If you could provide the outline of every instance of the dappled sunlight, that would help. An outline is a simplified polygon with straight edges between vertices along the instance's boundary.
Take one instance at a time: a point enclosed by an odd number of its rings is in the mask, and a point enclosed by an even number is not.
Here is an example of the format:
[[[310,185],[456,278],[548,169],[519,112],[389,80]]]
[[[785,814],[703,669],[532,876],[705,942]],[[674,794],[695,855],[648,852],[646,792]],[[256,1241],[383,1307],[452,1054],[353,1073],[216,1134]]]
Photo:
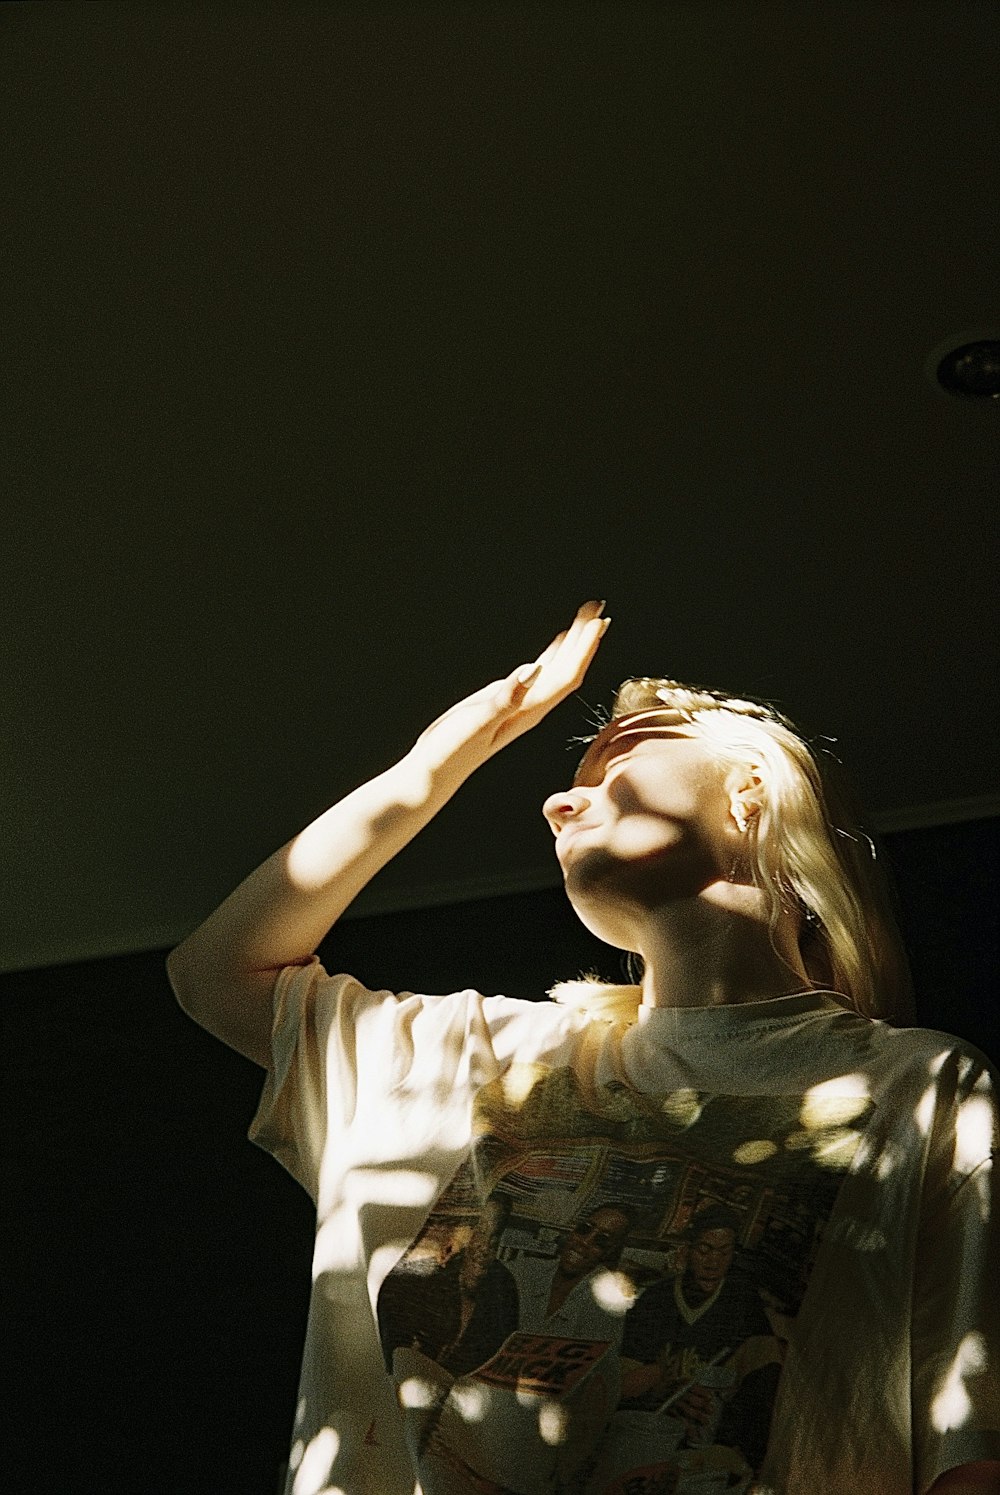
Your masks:
[[[825,1128],[836,1125],[843,1126],[865,1113],[869,1106],[871,1098],[869,1083],[865,1076],[858,1074],[849,1074],[815,1085],[805,1093],[800,1116],[804,1128]]]
[[[442,1041],[437,1074],[421,1058],[418,1031],[427,1018],[413,1004],[402,1057],[391,1063],[383,1109],[359,1103],[322,1180],[314,1261],[319,1307],[340,1325],[362,1304],[365,1274],[388,1402],[358,1375],[363,1338],[349,1339],[339,1365],[365,1398],[362,1414],[333,1434],[341,1399],[298,1417],[290,1463],[291,1495],[337,1495],[362,1458],[378,1488],[388,1419],[397,1424],[422,1488],[443,1495],[478,1489],[622,1491],[656,1460],[680,1490],[739,1485],[761,1461],[796,1323],[820,1252],[836,1248],[842,1265],[879,1284],[901,1282],[899,1200],[917,1163],[933,1162],[933,1207],[960,1199],[967,1219],[980,1201],[985,1219],[993,1118],[988,1088],[972,1069],[957,1090],[954,1058],[925,1049],[895,1110],[856,1054],[808,1075],[823,1080],[807,1088],[794,1065],[782,1070],[776,1093],[758,1094],[737,1075],[732,1091],[694,1090],[694,1069],[677,1068],[685,1086],[637,1085],[631,1068],[604,1060],[604,1027],[593,1026],[595,1072],[523,1059],[484,1073],[471,1105],[463,1099],[466,1077]],[[987,1359],[985,1335],[963,1334],[967,1318],[934,1362],[940,1373],[921,1409],[924,1427],[971,1430]],[[713,1442],[696,1442],[709,1415]]]
[[[327,1427],[320,1430],[312,1439],[304,1450],[297,1468],[292,1488],[292,1495],[335,1495],[335,1488],[327,1483],[340,1446],[339,1435],[332,1429]]]
[[[567,1410],[557,1402],[547,1399],[539,1409],[538,1416],[539,1433],[543,1442],[553,1448],[566,1441],[569,1430],[569,1416]]]
[[[879,1182],[885,1182],[897,1168],[901,1166],[904,1160],[901,1150],[890,1142],[885,1142],[874,1164],[874,1173]]]
[[[951,1171],[976,1193],[982,1222],[987,1224],[991,1214],[990,1159],[996,1147],[996,1116],[990,1075],[984,1071],[978,1075],[971,1092],[958,1105],[954,1123],[954,1141],[951,1160]],[[951,1056],[949,1051],[941,1051],[928,1063],[928,1071],[934,1077],[915,1108],[915,1123],[922,1136],[929,1137],[933,1128],[939,1099],[937,1078]],[[968,1083],[974,1062],[967,1056],[960,1056],[956,1078],[960,1087]]]
[[[486,1392],[482,1386],[465,1382],[467,1383],[456,1383],[450,1394],[450,1401],[465,1423],[477,1423],[483,1420],[486,1414],[487,1402]]]
[[[398,1385],[398,1399],[401,1407],[405,1410],[429,1410],[439,1402],[439,1394],[434,1384],[427,1380],[417,1376],[409,1376]]]
[[[404,1238],[383,1243],[372,1252],[368,1267],[368,1279],[369,1289],[374,1299],[378,1289],[385,1277],[408,1251],[410,1262],[417,1263],[424,1257],[430,1269],[437,1265],[437,1259],[429,1248],[425,1254],[419,1249],[410,1249],[410,1242]]]
[[[499,1080],[503,1103],[515,1109],[521,1107],[528,1098],[532,1090],[544,1076],[545,1072],[540,1066],[528,1064],[517,1064],[511,1066]]]
[[[403,1208],[422,1208],[429,1205],[436,1189],[435,1179],[426,1172],[404,1168],[359,1168],[353,1171],[346,1183],[346,1194],[355,1210],[367,1204],[377,1204]]]
[[[926,1138],[930,1133],[933,1123],[937,1101],[937,1088],[933,1082],[925,1090],[914,1111],[914,1118],[916,1126],[920,1135]]]
[[[846,1124],[867,1116],[871,1107],[870,1089],[866,1077],[859,1074],[846,1074],[816,1085],[806,1092],[799,1114],[800,1128],[789,1133],[784,1144],[789,1152],[808,1151],[816,1165],[839,1172],[849,1167],[856,1156],[863,1139],[862,1131]],[[762,1161],[762,1155],[740,1161]],[[763,1144],[749,1143],[745,1147],[756,1149]]]
[[[745,1142],[737,1146],[733,1153],[733,1160],[740,1165],[750,1165],[765,1161],[777,1155],[779,1150],[775,1142],[768,1139],[759,1139]]]
[[[792,1132],[787,1144],[789,1148],[810,1148],[814,1162],[825,1168],[834,1168],[838,1173],[849,1167],[861,1141],[861,1132],[855,1132],[849,1127],[838,1127],[830,1132]]]
[[[418,810],[426,805],[433,788],[431,771],[411,756],[385,774],[358,787],[300,833],[291,844],[285,859],[286,876],[297,891],[313,892],[327,884],[332,875],[349,863],[360,861],[370,847],[372,836],[384,831],[403,812]],[[331,829],[335,824],[338,834],[332,837]]]
[[[950,1050],[941,1050],[927,1063],[927,1071],[931,1078],[931,1082],[924,1091],[915,1109],[914,1118],[919,1133],[925,1137],[929,1136],[933,1124],[938,1094],[937,1079],[950,1056]]]
[[[308,830],[300,834],[289,848],[286,860],[286,869],[289,880],[294,888],[303,892],[310,892],[322,887],[328,876],[330,853],[324,837],[315,833],[311,835]]]
[[[638,1295],[635,1285],[630,1277],[624,1272],[607,1270],[595,1272],[589,1284],[590,1291],[596,1303],[605,1311],[612,1314],[625,1315],[633,1305]]]
[[[314,1282],[324,1274],[348,1273],[356,1266],[360,1247],[360,1240],[357,1220],[352,1210],[342,1203],[338,1208],[332,1210],[324,1221],[318,1225],[315,1241],[312,1273]]]
[[[966,1377],[977,1375],[986,1371],[988,1364],[988,1352],[984,1336],[978,1332],[971,1332],[964,1337],[941,1387],[931,1405],[932,1424],[937,1431],[942,1433],[963,1427],[971,1412],[972,1403],[964,1383]]]
[[[430,1205],[439,1183],[430,1173],[404,1168],[376,1168],[357,1168],[345,1182],[344,1197],[328,1211],[317,1229],[313,1261],[313,1280],[325,1273],[349,1272],[357,1266],[362,1245],[359,1224],[367,1207],[381,1207],[390,1210],[411,1209],[415,1212],[424,1211]],[[388,1258],[389,1267],[398,1258],[406,1243],[389,1242],[381,1247],[383,1263]],[[376,1275],[374,1260],[371,1275]]]
[[[662,1115],[679,1126],[687,1127],[693,1125],[700,1118],[707,1098],[692,1089],[679,1089],[670,1093],[664,1098],[661,1109]]]
[[[992,1107],[986,1097],[973,1094],[961,1104],[956,1121],[956,1133],[954,1157],[954,1169],[963,1175],[972,1172],[990,1152],[993,1137],[994,1119]]]

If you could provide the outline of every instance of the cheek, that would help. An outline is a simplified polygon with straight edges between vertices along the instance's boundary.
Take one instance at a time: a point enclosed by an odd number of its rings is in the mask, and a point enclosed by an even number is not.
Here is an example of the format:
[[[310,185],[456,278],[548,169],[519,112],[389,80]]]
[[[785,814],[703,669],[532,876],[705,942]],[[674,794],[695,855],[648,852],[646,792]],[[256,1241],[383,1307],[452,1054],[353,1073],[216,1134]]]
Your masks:
[[[686,827],[684,819],[646,811],[624,816],[615,827],[609,841],[609,849],[625,860],[641,860],[673,848],[686,838]]]
[[[615,819],[610,827],[618,854],[639,856],[680,844],[691,845],[715,843],[724,824],[727,802],[717,776],[707,773],[703,764],[680,764],[677,772],[669,774],[646,772],[616,786],[618,790]]]
[[[690,752],[683,750],[668,763],[657,763],[651,758],[634,764],[632,773],[621,781],[622,809],[646,810],[685,822],[714,822],[727,802],[724,777],[719,767]]]

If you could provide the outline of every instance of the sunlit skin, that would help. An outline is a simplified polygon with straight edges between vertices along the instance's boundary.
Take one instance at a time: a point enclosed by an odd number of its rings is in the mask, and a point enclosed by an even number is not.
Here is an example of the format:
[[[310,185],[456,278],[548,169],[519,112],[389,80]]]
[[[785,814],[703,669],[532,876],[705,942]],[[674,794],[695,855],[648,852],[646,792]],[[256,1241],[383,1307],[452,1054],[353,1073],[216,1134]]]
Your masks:
[[[740,829],[740,817],[750,823],[766,790],[754,764],[726,769],[689,725],[667,710],[631,714],[605,728],[590,746],[571,788],[548,797],[541,810],[556,837],[555,849],[570,902],[586,927],[605,942],[643,957],[642,1002],[650,1006],[715,1006],[772,998],[811,985],[798,949],[799,917],[790,911],[783,915],[771,940],[764,897],[751,881],[747,831]]]
[[[741,772],[725,771],[681,719],[664,711],[637,713],[609,725],[590,746],[572,787],[549,797],[541,808],[553,834],[567,895],[584,925],[605,942],[643,956],[642,1002],[649,1006],[710,1006],[762,1000],[811,986],[798,950],[799,920],[791,912],[782,917],[770,941],[763,898],[752,884],[739,810],[752,818],[766,789],[750,763]],[[933,1495],[1000,1495],[1000,1461],[982,1461],[948,1470],[932,1486]],[[662,1380],[661,1368],[623,1360],[623,1393],[638,1397]],[[724,1275],[722,1252],[700,1265],[693,1249],[684,1294],[693,1280],[707,1297]],[[708,1392],[692,1385],[674,1406],[689,1423],[703,1422],[712,1409]]]
[[[752,763],[732,782],[676,718],[658,712],[633,714],[601,732],[573,786],[544,804],[570,898],[583,922],[603,940],[644,956],[643,1002],[652,1006],[709,1005],[759,1000],[809,985],[797,949],[797,920],[790,914],[779,923],[772,951],[759,897],[749,881],[744,838],[734,812],[741,805],[751,817],[768,786],[756,782]],[[491,681],[435,718],[398,762],[333,805],[252,873],[171,955],[168,970],[178,1001],[195,1021],[266,1071],[271,1066],[274,979],[283,966],[305,963],[360,891],[425,827],[475,771],[580,690],[609,624],[597,599],[585,602],[531,664],[517,664],[505,678]],[[1000,1462],[967,1464],[944,1474],[933,1487],[935,1495],[1000,1495]],[[479,1249],[468,1257],[463,1305],[472,1304]],[[451,1255],[451,1243],[435,1243],[441,1264]],[[629,1361],[623,1368],[648,1374],[650,1368]],[[315,1436],[310,1447],[321,1449],[328,1430]]]

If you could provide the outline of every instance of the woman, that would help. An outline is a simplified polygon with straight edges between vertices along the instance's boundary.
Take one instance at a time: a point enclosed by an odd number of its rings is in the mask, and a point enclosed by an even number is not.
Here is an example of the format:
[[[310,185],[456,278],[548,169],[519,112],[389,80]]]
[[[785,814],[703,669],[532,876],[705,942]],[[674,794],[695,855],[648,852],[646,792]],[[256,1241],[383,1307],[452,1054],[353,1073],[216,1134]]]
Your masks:
[[[247,879],[169,958],[177,999],[194,1019],[268,1071],[251,1134],[296,1176],[318,1205],[314,1277],[288,1491],[386,1495],[444,1492],[698,1490],[905,1495],[1000,1488],[999,1328],[988,1276],[997,1265],[991,1158],[997,1135],[996,1076],[976,1049],[950,1036],[895,1025],[910,1014],[905,962],[868,842],[852,823],[821,762],[786,720],[768,707],[657,679],[627,681],[570,786],[544,803],[570,902],[589,930],[640,959],[638,986],[564,983],[545,1004],[463,991],[440,997],[368,991],[348,975],[327,976],[312,952],[354,897],[484,762],[578,689],[610,621],[590,602],[535,660],[452,707],[427,728],[400,762],[335,805]],[[595,1276],[594,1296],[624,1331],[601,1339],[513,1332],[488,1362],[458,1380],[427,1355],[416,1372],[385,1373],[375,1311],[383,1281],[417,1237],[493,1196],[510,1200],[497,1255],[543,1274],[578,1223],[612,1207],[630,1222],[615,1269]],[[694,1292],[692,1241],[720,1258]]]

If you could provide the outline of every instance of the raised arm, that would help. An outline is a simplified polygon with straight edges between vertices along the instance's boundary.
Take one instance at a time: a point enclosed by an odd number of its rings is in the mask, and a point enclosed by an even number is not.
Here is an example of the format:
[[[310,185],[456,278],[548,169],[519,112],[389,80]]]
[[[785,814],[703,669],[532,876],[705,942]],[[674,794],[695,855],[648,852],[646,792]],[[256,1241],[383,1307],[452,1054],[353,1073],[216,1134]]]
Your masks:
[[[197,1023],[264,1068],[270,1063],[271,999],[276,973],[285,965],[305,961],[362,888],[424,827],[480,765],[533,726],[580,685],[610,620],[601,618],[603,603],[585,602],[568,629],[557,636],[531,665],[520,667],[450,708],[424,731],[401,761],[347,795],[255,870],[168,958],[167,972],[179,1004]]]

